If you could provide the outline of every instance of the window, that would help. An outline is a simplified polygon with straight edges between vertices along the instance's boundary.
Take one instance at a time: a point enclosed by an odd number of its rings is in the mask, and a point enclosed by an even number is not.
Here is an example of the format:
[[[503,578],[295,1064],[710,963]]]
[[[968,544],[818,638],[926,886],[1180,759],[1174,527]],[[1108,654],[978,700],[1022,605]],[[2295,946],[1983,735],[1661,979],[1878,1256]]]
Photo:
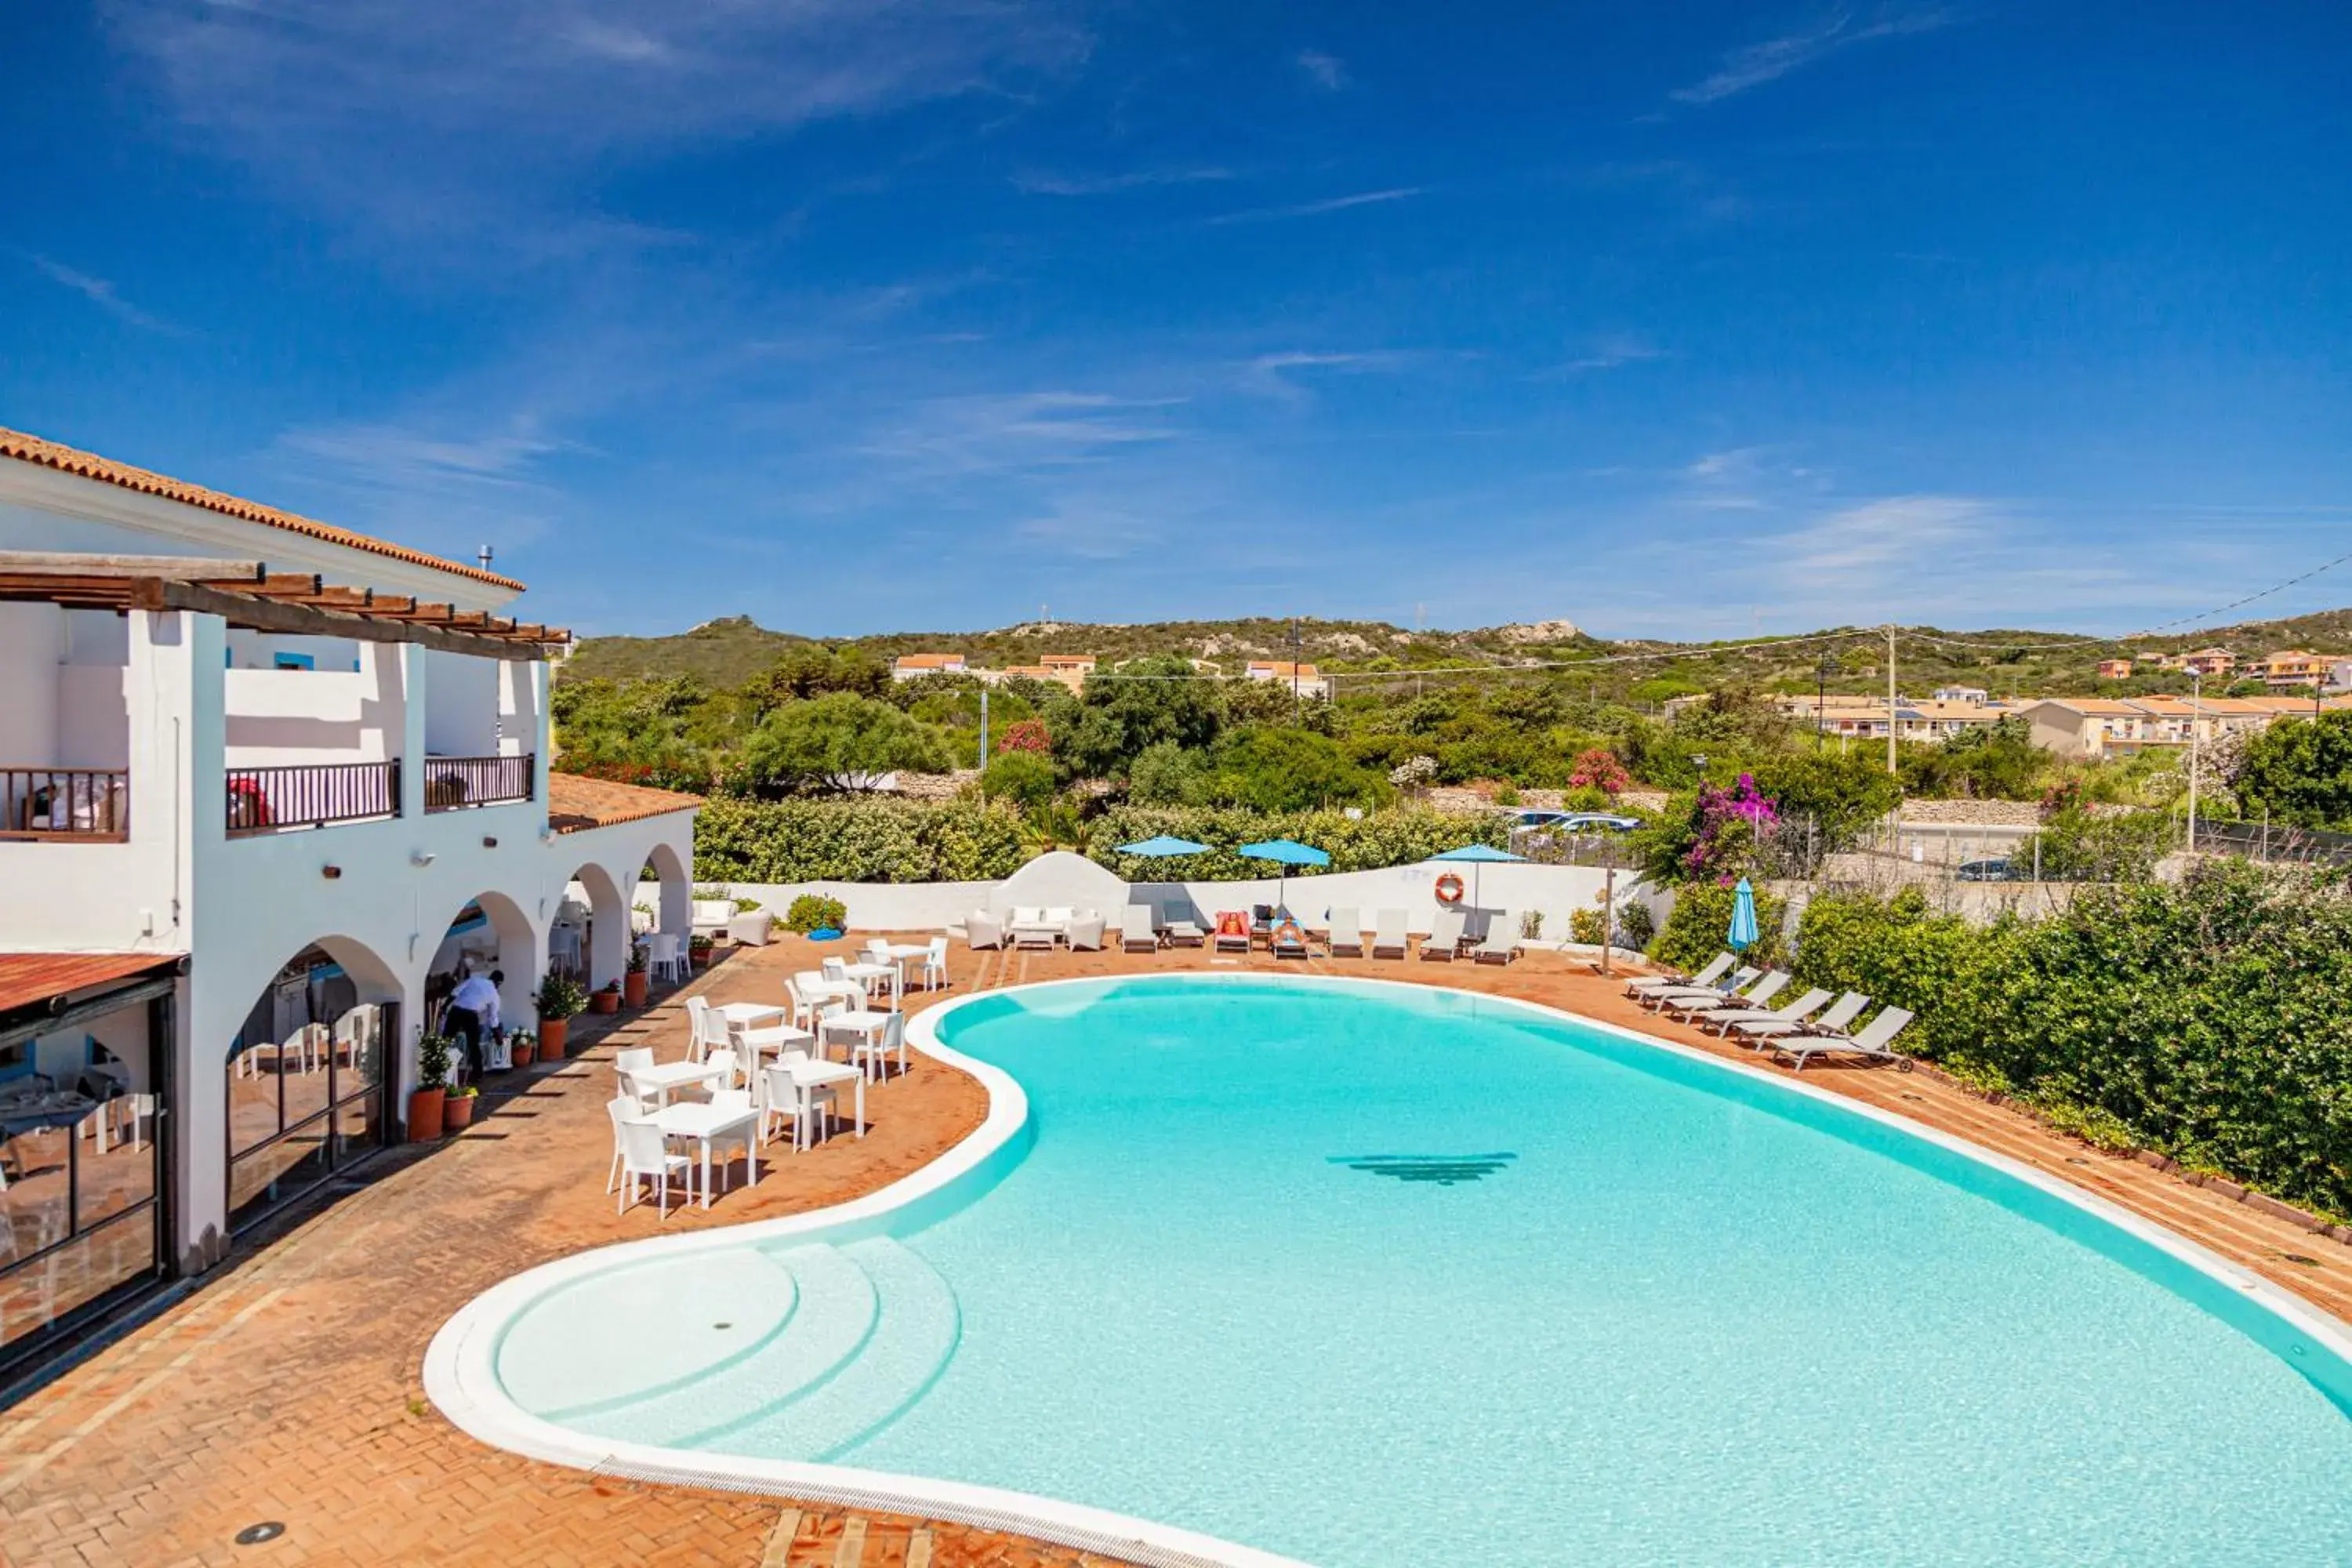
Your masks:
[[[312,655],[280,651],[274,654],[274,668],[282,670],[315,670],[315,659]]]

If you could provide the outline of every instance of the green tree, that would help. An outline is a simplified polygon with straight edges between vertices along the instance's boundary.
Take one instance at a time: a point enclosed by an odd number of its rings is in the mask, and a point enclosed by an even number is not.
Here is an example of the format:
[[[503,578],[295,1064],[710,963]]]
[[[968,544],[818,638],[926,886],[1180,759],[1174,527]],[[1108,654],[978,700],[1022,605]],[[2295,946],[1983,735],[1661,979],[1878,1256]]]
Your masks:
[[[1029,750],[1003,751],[992,759],[981,777],[983,792],[992,800],[1002,799],[1013,802],[1025,811],[1040,808],[1053,800],[1056,792],[1056,776],[1051,763],[1043,755]]]
[[[1202,752],[1188,751],[1171,742],[1163,742],[1144,749],[1130,763],[1129,776],[1129,798],[1137,805],[1168,806],[1207,804],[1207,767]]]
[[[2257,816],[2266,810],[2273,820],[2306,827],[2352,830],[2352,710],[2322,713],[2317,719],[2282,718],[2243,742],[2231,783],[2245,814]]]
[[[874,776],[901,769],[927,772],[944,771],[950,764],[945,748],[936,732],[891,704],[845,691],[776,709],[751,734],[743,749],[741,781],[752,793],[765,795],[848,791]]]
[[[1376,804],[1388,793],[1385,779],[1350,761],[1336,741],[1304,730],[1259,727],[1234,731],[1218,746],[1206,789],[1214,804],[1248,806],[1264,811],[1295,811],[1338,805]]]
[[[1123,776],[1133,759],[1150,746],[1165,742],[1199,750],[1213,742],[1221,728],[1221,708],[1212,683],[1196,679],[1188,660],[1171,658],[1131,660],[1087,679],[1073,722],[1050,710],[1045,717],[1054,735],[1054,757],[1066,778],[1103,778]]]

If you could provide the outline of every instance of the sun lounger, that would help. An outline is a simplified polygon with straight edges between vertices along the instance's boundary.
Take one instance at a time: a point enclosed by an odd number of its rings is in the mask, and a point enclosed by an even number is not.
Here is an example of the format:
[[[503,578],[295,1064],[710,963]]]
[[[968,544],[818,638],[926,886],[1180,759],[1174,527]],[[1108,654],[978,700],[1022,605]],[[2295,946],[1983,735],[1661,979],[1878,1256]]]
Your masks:
[[[1500,912],[1490,918],[1484,941],[1471,950],[1475,963],[1498,963],[1507,965],[1521,951],[1516,914],[1508,910]]]
[[[1251,938],[1247,914],[1232,911],[1219,913],[1213,948],[1218,952],[1237,951],[1245,953],[1250,951]]]
[[[1720,1001],[1731,1000],[1747,986],[1761,976],[1763,971],[1750,966],[1742,966],[1725,977],[1720,984],[1675,985],[1643,993],[1636,998],[1641,1005],[1654,1011],[1661,1011],[1671,1002],[1712,996]]]
[[[1423,960],[1450,962],[1458,954],[1465,924],[1465,914],[1458,909],[1439,909],[1433,924],[1433,933],[1419,947],[1419,955]]]
[[[1129,905],[1122,910],[1122,952],[1156,951],[1160,945],[1159,937],[1152,925],[1151,911],[1143,905]]]
[[[1735,1032],[1743,1037],[1742,1043],[1758,1048],[1778,1036],[1819,1034],[1843,1035],[1870,1000],[1864,994],[1851,991],[1843,994],[1820,1018],[1807,1022],[1779,1022],[1776,1016],[1733,1023],[1727,1033]]]
[[[1168,906],[1162,922],[1162,932],[1171,946],[1202,947],[1206,943],[1206,934],[1202,929],[1187,915],[1180,917],[1175,911],[1174,906]]]
[[[1409,946],[1408,918],[1403,910],[1384,909],[1377,911],[1371,955],[1374,959],[1388,958],[1402,959],[1406,957]]]
[[[1816,1055],[1842,1052],[1895,1062],[1899,1071],[1912,1071],[1911,1059],[1889,1048],[1889,1043],[1915,1016],[1904,1008],[1888,1007],[1882,1010],[1864,1029],[1853,1035],[1802,1037],[1775,1042],[1775,1055],[1792,1058],[1795,1070],[1801,1071],[1807,1061]]]
[[[1684,988],[1703,988],[1712,986],[1732,969],[1737,962],[1736,955],[1727,951],[1720,953],[1695,974],[1685,976],[1669,974],[1638,977],[1629,981],[1625,988],[1626,996],[1639,998],[1646,994]]]
[[[1776,970],[1765,975],[1742,995],[1715,1000],[1697,998],[1671,999],[1657,1010],[1665,1015],[1694,1023],[1700,1016],[1720,1008],[1760,1009],[1790,983],[1792,977],[1787,971]]]
[[[1335,908],[1330,911],[1328,947],[1330,957],[1363,957],[1365,952],[1365,937],[1359,910],[1354,908]]]
[[[1777,1009],[1727,1005],[1693,1015],[1686,1020],[1722,1036],[1727,1036],[1735,1023],[1780,1020],[1794,1025],[1818,1011],[1832,1000],[1834,994],[1824,988],[1811,988],[1796,1000]]]
[[[1269,935],[1269,948],[1275,958],[1307,959],[1310,955],[1303,930],[1295,921],[1286,918],[1274,926]]]

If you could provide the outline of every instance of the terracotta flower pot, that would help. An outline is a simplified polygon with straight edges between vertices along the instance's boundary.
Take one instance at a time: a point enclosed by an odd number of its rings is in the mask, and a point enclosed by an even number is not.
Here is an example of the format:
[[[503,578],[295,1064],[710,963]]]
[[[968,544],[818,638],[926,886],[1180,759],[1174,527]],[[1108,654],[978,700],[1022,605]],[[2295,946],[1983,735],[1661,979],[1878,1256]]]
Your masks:
[[[616,1014],[621,1001],[621,993],[614,990],[599,990],[592,994],[592,1005],[597,1013],[604,1015]]]
[[[462,1130],[470,1124],[478,1097],[467,1095],[445,1098],[442,1109],[442,1121],[445,1131],[451,1132]]]
[[[627,973],[624,982],[624,998],[627,1005],[633,1008],[642,1006],[645,1003],[647,992],[648,977],[646,972],[637,971]]]
[[[424,1142],[435,1141],[443,1135],[446,1089],[442,1086],[413,1091],[408,1100],[408,1134],[410,1142]]]
[[[510,1044],[510,1062],[513,1067],[520,1068],[529,1066],[534,1058],[536,1047],[532,1043],[518,1041]]]
[[[568,1032],[568,1018],[541,1018],[539,1031],[539,1050],[545,1059],[551,1061],[561,1059],[565,1053]]]

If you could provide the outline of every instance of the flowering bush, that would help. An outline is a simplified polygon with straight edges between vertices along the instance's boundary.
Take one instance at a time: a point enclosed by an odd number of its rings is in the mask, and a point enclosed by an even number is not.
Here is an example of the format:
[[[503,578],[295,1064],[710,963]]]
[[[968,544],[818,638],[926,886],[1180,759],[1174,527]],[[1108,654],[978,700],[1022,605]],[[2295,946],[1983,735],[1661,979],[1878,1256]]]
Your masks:
[[[996,748],[999,752],[1024,752],[1045,753],[1051,750],[1051,733],[1043,721],[1032,718],[1017,721],[1006,726],[1000,738]]]
[[[1570,789],[1597,788],[1612,798],[1632,784],[1631,775],[1614,753],[1604,748],[1592,748],[1582,752],[1575,758],[1569,782]]]
[[[1727,883],[1745,869],[1759,837],[1778,821],[1775,803],[1760,794],[1751,774],[1742,773],[1730,791],[1703,783],[1697,790],[1694,810],[1695,837],[1684,855],[1684,868],[1692,878],[1711,877]]]

